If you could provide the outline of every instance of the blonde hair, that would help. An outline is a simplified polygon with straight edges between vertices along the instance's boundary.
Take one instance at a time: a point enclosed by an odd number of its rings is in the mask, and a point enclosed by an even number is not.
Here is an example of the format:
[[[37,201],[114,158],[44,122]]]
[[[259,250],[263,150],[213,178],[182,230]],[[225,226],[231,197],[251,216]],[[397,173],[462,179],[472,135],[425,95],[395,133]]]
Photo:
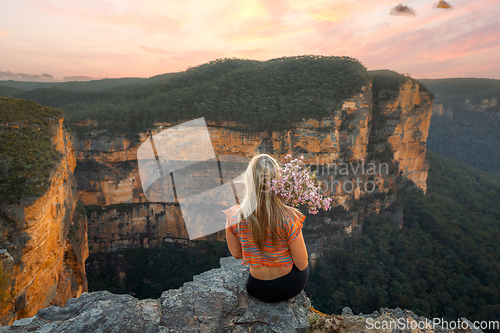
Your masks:
[[[251,231],[253,239],[259,249],[263,251],[264,240],[267,236],[269,227],[273,247],[275,246],[279,234],[279,230],[284,230],[283,225],[283,219],[291,217],[299,211],[284,204],[279,197],[273,194],[271,190],[272,180],[278,180],[281,176],[281,170],[279,165],[275,159],[266,154],[260,154],[252,158],[243,176],[242,182],[245,184],[245,194],[240,207],[240,217],[246,219],[248,227]],[[286,234],[281,236],[286,239]]]

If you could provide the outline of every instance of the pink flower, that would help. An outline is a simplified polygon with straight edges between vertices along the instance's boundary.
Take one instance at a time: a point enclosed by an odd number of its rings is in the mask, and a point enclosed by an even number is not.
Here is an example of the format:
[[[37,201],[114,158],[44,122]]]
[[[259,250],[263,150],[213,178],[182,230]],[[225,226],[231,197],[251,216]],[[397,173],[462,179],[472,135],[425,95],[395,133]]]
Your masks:
[[[325,197],[320,194],[320,184],[316,178],[316,172],[311,173],[303,166],[303,156],[293,159],[290,154],[284,157],[291,160],[284,165],[281,171],[282,175],[280,179],[270,182],[272,192],[281,198],[285,204],[294,207],[306,204],[310,214],[317,214],[319,208],[326,210],[330,209],[332,199]]]

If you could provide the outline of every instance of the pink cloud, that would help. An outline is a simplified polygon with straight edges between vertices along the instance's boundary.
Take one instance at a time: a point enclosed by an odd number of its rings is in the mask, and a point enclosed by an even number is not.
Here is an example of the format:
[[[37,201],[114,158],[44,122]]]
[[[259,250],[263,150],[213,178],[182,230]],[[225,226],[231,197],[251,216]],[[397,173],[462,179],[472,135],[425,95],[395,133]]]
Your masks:
[[[367,45],[359,50],[362,59],[366,59],[369,67],[375,68],[396,66],[401,67],[416,67],[409,64],[418,64],[422,70],[428,71],[436,64],[441,71],[451,68],[455,70],[460,67],[454,67],[453,63],[462,59],[467,59],[468,62],[474,61],[475,57],[480,55],[485,52],[496,52],[500,51],[500,38],[499,28],[496,23],[484,27],[478,31],[460,34],[449,39],[442,39],[435,30],[429,29],[423,29],[413,32],[391,36],[383,40]]]
[[[401,21],[389,24],[380,23],[378,28],[373,26],[372,31],[364,34],[360,32],[359,24],[350,20],[346,20],[339,25],[320,26],[321,33],[325,41],[319,49],[320,53],[338,55],[342,53],[356,57],[366,63],[369,68],[373,69],[382,67],[387,68],[413,63],[418,63],[420,68],[424,68],[426,63],[431,63],[454,57],[464,57],[468,55],[488,51],[493,52],[498,45],[500,28],[496,14],[486,15],[477,2],[454,10],[452,15],[447,14],[442,15],[435,11],[426,11],[411,24]],[[481,22],[483,28],[477,28],[477,23],[474,23],[475,29],[470,29],[471,22]]]
[[[399,4],[390,10],[390,15],[399,16],[416,16],[416,14],[414,10],[406,5]]]
[[[428,51],[422,53],[420,57],[424,59],[432,59],[441,60],[458,57],[459,58],[472,54],[480,53],[497,49],[500,50],[500,22],[494,22],[479,29],[458,35],[444,42],[440,51],[436,53]]]
[[[339,27],[335,27],[336,30],[340,29],[343,36],[349,36],[349,38],[342,38],[341,42],[343,49],[357,50],[367,45],[378,45],[382,48],[391,42],[397,41],[401,42],[405,33],[414,34],[422,29],[434,31],[438,34],[440,29],[449,29],[446,27],[453,27],[449,30],[458,30],[454,27],[460,27],[476,19],[477,11],[481,4],[475,3],[462,7],[454,11],[453,16],[441,15],[437,12],[424,11],[421,16],[409,23],[404,21],[382,24],[378,26],[372,26],[367,33],[359,34],[360,27],[356,20],[347,20],[344,25]],[[419,47],[414,42],[410,48]],[[331,34],[332,31],[323,31],[323,33]],[[483,5],[488,6],[487,2]],[[426,16],[422,15],[426,12]],[[371,55],[367,54],[368,58]]]
[[[439,3],[435,4],[435,8],[448,9],[450,9],[454,7],[449,3],[443,0],[440,0]]]

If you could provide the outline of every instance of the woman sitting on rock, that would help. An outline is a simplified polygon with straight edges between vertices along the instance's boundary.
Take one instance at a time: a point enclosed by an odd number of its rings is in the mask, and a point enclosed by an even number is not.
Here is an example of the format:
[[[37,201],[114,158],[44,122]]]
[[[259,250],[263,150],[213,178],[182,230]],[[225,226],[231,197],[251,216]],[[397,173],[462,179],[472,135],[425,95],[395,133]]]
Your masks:
[[[241,259],[244,265],[249,265],[249,276],[246,282],[246,289],[249,294],[265,302],[277,302],[287,300],[299,294],[305,286],[309,274],[308,265],[308,255],[301,229],[305,216],[296,209],[285,205],[280,198],[272,194],[269,183],[274,179],[280,179],[280,168],[278,164],[270,155],[260,154],[251,160],[244,174],[245,196],[240,205],[236,205],[225,211],[227,217],[226,226],[226,236],[228,247],[234,258]]]

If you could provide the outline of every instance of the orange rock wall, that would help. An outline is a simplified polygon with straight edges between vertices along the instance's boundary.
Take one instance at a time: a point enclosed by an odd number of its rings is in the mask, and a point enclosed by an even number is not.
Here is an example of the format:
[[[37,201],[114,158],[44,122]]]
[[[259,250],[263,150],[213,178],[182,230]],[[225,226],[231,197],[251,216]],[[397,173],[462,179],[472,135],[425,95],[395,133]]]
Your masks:
[[[33,202],[24,201],[21,205],[2,205],[2,210],[6,215],[1,224],[0,243],[3,248],[4,274],[10,276],[10,283],[7,287],[11,296],[9,301],[0,308],[0,324],[11,324],[15,320],[35,315],[39,309],[53,304],[62,305],[70,298],[80,296],[87,288],[84,262],[88,256],[86,216],[75,216],[74,212],[78,198],[73,171],[76,165],[76,161],[72,139],[63,126],[62,118],[50,124],[54,133],[53,143],[62,156],[57,166],[51,175],[51,184],[46,193]],[[73,231],[68,239],[68,233],[72,227]]]
[[[420,91],[418,84],[408,79],[400,88],[399,94],[389,100],[379,102],[383,115],[387,118],[384,133],[394,153],[394,160],[398,162],[400,172],[415,183],[425,192],[427,188],[426,184],[428,169],[428,165],[425,159],[426,151],[426,141],[428,136],[430,123],[432,115],[432,101],[427,93]]]
[[[151,203],[147,202],[142,204],[131,204],[126,207],[114,208],[110,206],[99,209],[91,213],[89,220],[89,230],[90,240],[89,244],[90,252],[107,252],[120,250],[128,248],[136,248],[140,247],[147,248],[156,246],[164,242],[178,242],[185,243],[188,238],[188,233],[183,221],[181,211],[178,205],[165,203]],[[224,233],[217,233],[203,239],[212,240],[224,240]]]

